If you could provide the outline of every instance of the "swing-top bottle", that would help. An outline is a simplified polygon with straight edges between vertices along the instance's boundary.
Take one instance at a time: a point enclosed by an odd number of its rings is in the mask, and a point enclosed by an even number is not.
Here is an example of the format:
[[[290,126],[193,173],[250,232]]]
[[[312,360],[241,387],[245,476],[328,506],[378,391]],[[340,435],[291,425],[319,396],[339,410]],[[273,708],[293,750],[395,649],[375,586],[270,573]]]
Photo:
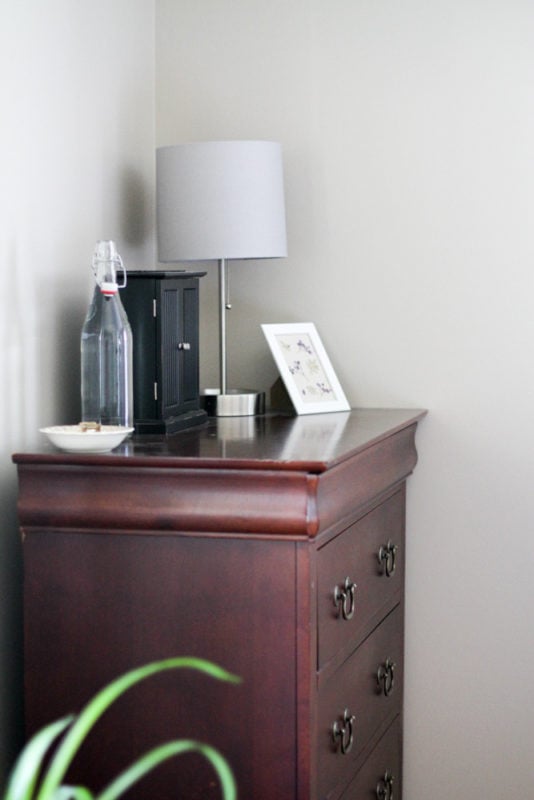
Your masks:
[[[126,272],[123,268],[121,258],[112,240],[96,242],[93,260],[93,270],[96,281],[93,297],[81,332],[81,391],[82,421],[106,425],[133,426],[132,333],[118,290],[126,284]],[[122,270],[123,278],[120,287],[117,282],[117,270]]]

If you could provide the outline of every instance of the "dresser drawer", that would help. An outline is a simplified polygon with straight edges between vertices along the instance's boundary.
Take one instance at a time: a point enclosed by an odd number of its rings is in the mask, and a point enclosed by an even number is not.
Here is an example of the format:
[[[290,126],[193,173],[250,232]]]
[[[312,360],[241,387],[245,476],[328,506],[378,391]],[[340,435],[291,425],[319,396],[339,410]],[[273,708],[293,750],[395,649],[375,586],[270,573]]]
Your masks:
[[[381,624],[343,664],[320,689],[318,701],[318,774],[319,796],[324,797],[337,784],[348,783],[366,746],[383,729],[401,712],[403,676],[402,610],[399,604]]]
[[[404,583],[404,528],[405,494],[403,488],[322,548],[318,554],[318,668],[320,669],[337,653],[342,650],[348,654],[399,600]]]
[[[402,793],[401,781],[402,777],[402,757],[401,720],[398,716],[395,721],[378,743],[349,786],[342,796],[340,800],[400,800]]]

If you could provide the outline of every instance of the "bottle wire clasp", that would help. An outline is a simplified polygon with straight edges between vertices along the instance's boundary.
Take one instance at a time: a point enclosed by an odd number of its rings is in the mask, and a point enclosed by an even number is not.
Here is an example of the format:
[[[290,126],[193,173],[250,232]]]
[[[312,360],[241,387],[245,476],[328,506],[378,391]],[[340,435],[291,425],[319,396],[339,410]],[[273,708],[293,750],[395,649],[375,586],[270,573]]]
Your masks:
[[[127,283],[127,274],[123,264],[122,258],[115,248],[114,242],[100,242],[95,249],[92,262],[92,267],[96,282],[100,285],[99,277],[102,276],[98,265],[105,264],[110,264],[112,267],[112,283],[116,283],[118,289],[124,288]],[[116,278],[118,272],[122,272],[122,283],[117,283]],[[102,252],[102,245],[104,246],[105,253]]]

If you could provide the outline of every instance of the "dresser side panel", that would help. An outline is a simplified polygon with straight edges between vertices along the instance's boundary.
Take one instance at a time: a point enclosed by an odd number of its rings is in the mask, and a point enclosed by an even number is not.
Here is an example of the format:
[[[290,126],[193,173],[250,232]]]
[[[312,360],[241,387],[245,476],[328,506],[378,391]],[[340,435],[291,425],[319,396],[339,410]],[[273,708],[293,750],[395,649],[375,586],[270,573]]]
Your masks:
[[[237,687],[185,670],[155,677],[130,690],[102,719],[83,747],[71,778],[97,790],[137,756],[163,741],[184,737],[211,743],[226,755],[235,771],[241,796],[267,800],[296,796],[296,762],[295,543],[171,536],[50,532],[30,532],[24,544],[25,578],[26,706],[28,734],[82,705],[103,685],[126,670],[154,660],[177,656],[193,656],[210,659],[243,678]],[[183,758],[157,770],[131,793],[132,800],[153,797],[164,800],[176,797],[176,786],[184,786],[184,797],[219,798],[212,770],[193,758]]]

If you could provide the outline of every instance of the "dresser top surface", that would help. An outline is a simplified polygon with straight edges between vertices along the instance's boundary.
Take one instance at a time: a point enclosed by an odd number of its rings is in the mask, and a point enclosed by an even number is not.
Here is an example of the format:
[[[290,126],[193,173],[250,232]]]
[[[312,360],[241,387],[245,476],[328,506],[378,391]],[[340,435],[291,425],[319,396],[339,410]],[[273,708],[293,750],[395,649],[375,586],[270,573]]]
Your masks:
[[[416,424],[425,414],[425,410],[409,409],[353,409],[352,411],[296,416],[271,414],[253,417],[228,417],[210,418],[206,424],[170,436],[142,435],[132,437],[110,453],[94,455],[62,452],[46,444],[39,452],[14,454],[13,459],[16,464],[78,465],[164,468],[293,470],[321,473],[411,425]]]

